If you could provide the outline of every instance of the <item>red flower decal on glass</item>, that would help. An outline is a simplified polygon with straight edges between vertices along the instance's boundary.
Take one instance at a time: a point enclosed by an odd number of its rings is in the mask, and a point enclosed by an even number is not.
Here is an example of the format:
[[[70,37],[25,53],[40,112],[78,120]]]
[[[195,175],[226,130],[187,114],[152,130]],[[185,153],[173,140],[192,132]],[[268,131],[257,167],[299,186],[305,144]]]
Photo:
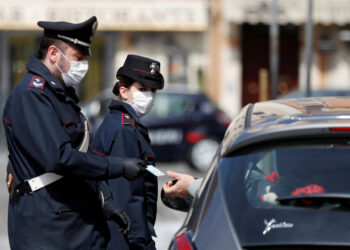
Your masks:
[[[295,196],[299,195],[314,194],[319,194],[324,193],[324,188],[316,184],[311,184],[304,187],[298,188],[291,193],[291,195]]]
[[[266,180],[270,182],[274,182],[277,183],[279,182],[279,178],[277,172],[273,171],[275,172],[273,172],[269,175],[266,176]]]

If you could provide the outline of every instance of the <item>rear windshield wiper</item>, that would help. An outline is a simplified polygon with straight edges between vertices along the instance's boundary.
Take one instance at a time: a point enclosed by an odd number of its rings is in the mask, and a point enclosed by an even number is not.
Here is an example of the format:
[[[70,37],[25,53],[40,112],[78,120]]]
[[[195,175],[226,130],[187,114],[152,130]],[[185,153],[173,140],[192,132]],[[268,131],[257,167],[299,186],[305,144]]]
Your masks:
[[[350,194],[342,193],[323,193],[321,194],[306,194],[294,196],[286,196],[277,198],[276,201],[281,205],[290,206],[305,207],[319,209],[326,209],[330,210],[334,209],[345,210],[350,210]]]

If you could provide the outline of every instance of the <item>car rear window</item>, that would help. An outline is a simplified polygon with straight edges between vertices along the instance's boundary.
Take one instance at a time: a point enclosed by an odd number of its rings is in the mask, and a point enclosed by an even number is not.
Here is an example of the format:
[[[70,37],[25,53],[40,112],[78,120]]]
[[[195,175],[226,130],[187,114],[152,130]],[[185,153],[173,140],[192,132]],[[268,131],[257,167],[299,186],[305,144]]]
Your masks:
[[[333,231],[321,236],[324,242],[344,241],[350,244],[350,241],[339,237],[336,232],[343,230],[350,234],[348,214],[350,209],[350,141],[345,139],[337,139],[335,140],[318,140],[268,145],[250,150],[238,155],[224,158],[219,166],[220,182],[226,198],[231,217],[241,241],[248,246],[258,244],[297,244],[310,244],[320,239],[321,235],[319,228],[326,227]],[[302,237],[295,241],[296,235],[302,235],[302,230],[308,230],[308,237]],[[334,224],[334,220],[341,220],[346,223]]]
[[[191,96],[187,95],[177,94],[164,94],[160,93],[156,96],[154,105],[151,111],[151,115],[158,117],[165,117],[181,115],[186,113],[187,112],[192,111],[193,107],[193,100],[191,100]]]

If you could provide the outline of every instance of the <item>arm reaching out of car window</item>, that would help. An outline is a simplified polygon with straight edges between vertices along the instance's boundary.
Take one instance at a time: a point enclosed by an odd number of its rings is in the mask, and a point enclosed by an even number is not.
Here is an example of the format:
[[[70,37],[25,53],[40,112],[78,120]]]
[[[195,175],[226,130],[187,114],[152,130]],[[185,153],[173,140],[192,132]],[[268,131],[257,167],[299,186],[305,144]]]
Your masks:
[[[163,187],[164,193],[166,197],[175,198],[193,198],[200,185],[202,181],[202,179],[195,179],[193,176],[185,174],[172,171],[167,171],[166,173],[169,177],[173,178],[177,181],[174,184],[174,181],[170,181],[167,183],[163,185]]]

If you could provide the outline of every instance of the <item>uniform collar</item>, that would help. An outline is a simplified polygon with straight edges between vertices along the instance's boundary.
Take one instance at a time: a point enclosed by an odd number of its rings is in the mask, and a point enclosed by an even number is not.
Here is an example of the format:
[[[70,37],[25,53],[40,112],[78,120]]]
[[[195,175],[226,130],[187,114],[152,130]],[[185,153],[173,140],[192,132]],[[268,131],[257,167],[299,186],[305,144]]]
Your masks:
[[[116,100],[112,100],[112,101],[109,107],[110,110],[118,110],[122,112],[128,113],[137,123],[143,126],[143,125],[140,120],[140,118],[139,118],[134,110],[131,105],[125,102]]]
[[[32,56],[26,66],[27,70],[31,72],[44,78],[54,92],[65,96],[67,100],[68,101],[72,100],[76,103],[79,102],[79,98],[76,96],[74,88],[70,87],[68,87],[64,88],[60,82],[49,70],[43,62],[36,57]]]

